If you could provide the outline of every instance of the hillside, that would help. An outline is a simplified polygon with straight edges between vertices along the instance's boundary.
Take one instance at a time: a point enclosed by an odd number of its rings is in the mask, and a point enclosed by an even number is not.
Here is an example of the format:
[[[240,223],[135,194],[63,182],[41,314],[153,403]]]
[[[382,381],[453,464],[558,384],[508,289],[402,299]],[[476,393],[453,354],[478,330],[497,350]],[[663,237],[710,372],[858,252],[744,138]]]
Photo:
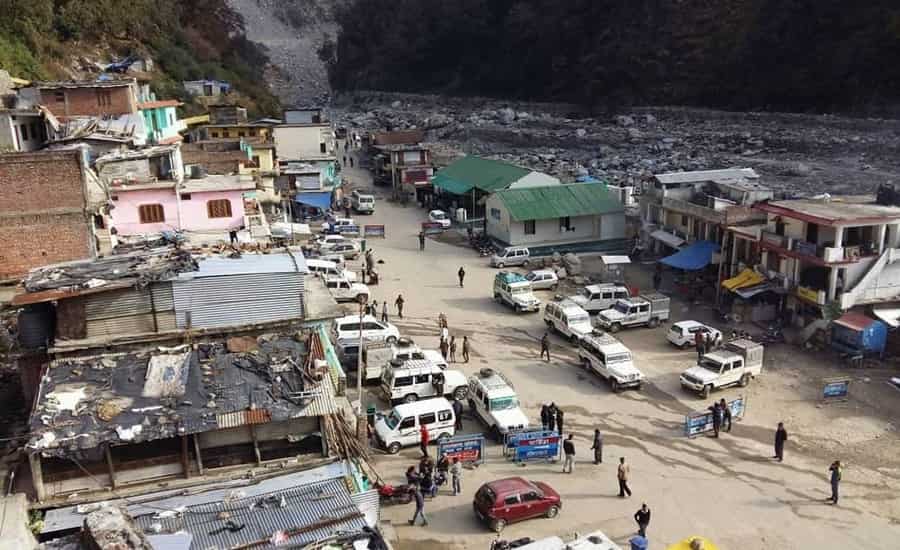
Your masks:
[[[243,18],[223,0],[193,0],[186,2],[175,0],[0,0],[0,66],[18,78],[33,79],[92,78],[99,71],[98,66],[131,55],[148,56],[154,60],[155,68],[148,76],[158,96],[188,100],[180,83],[184,80],[207,78],[229,80],[238,93],[235,99],[245,104],[254,115],[274,115],[280,113],[279,103],[263,80],[268,61],[265,49],[246,38]],[[188,113],[201,107],[189,104],[185,107]]]
[[[844,0],[651,0],[455,0],[352,0],[335,14],[339,30],[337,40],[323,49],[333,87],[339,90],[375,90],[483,95],[516,99],[575,101],[593,107],[619,106],[630,103],[699,105],[740,109],[827,110],[855,110],[894,104],[900,99],[900,65],[887,61],[900,59],[900,5],[894,0],[876,0],[855,3]]]

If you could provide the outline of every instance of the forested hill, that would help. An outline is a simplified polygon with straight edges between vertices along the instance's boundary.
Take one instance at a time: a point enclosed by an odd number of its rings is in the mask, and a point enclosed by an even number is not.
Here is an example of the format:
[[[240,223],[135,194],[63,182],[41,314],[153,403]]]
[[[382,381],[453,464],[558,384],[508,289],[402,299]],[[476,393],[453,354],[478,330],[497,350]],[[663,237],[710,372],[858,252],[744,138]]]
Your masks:
[[[223,0],[0,0],[0,67],[16,77],[28,79],[87,78],[97,71],[96,63],[105,63],[131,55],[150,56],[158,68],[152,72],[152,85],[159,97],[186,99],[180,81],[207,78],[229,80],[240,94],[239,99],[255,114],[279,115],[278,102],[265,84],[262,74],[268,62],[265,51],[245,37],[243,19]]]
[[[332,86],[338,90],[365,89],[418,92],[442,92],[544,100],[572,100],[595,106],[629,103],[686,104],[744,109],[851,110],[895,104],[900,97],[900,2],[893,0],[567,0],[350,0],[336,15],[340,31],[335,43],[322,48]]]

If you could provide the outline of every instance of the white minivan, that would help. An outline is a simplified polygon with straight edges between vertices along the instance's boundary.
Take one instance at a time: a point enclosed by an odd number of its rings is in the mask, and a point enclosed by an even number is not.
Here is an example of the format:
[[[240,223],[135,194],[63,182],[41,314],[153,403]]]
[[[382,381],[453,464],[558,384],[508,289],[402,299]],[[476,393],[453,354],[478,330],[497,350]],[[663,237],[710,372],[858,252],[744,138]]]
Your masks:
[[[410,402],[433,397],[451,396],[460,400],[466,397],[468,389],[466,376],[460,371],[448,369],[444,369],[428,360],[411,359],[406,361],[394,360],[382,371],[380,390],[383,396],[390,403],[395,403],[401,401]],[[439,377],[443,379],[442,393],[438,394],[435,384]]]
[[[530,252],[528,248],[524,247],[507,247],[493,254],[490,262],[493,267],[502,268],[506,266],[528,266],[530,262]]]
[[[590,315],[576,303],[568,299],[553,301],[547,303],[544,308],[544,320],[547,325],[571,341],[576,342],[593,331]]]
[[[375,423],[375,435],[381,447],[391,454],[396,454],[402,447],[420,444],[420,428],[423,424],[428,431],[431,441],[446,440],[455,434],[455,416],[451,404],[445,398],[437,398],[397,405],[386,415],[379,415]]]
[[[375,197],[370,194],[361,192],[360,190],[354,190],[351,194],[350,201],[351,207],[358,213],[363,213],[370,214],[374,213],[375,203]]]
[[[337,262],[328,261],[319,259],[308,258],[305,260],[308,270],[311,272],[328,276],[344,276],[351,283],[356,282],[357,276],[355,272],[343,269]]]
[[[369,341],[384,341],[388,343],[395,343],[400,337],[399,330],[392,324],[378,321],[373,315],[364,315],[362,321],[362,331],[364,340]],[[335,319],[332,326],[332,333],[336,340],[344,341],[349,340],[358,340],[360,331],[360,315],[350,315],[341,318]]]

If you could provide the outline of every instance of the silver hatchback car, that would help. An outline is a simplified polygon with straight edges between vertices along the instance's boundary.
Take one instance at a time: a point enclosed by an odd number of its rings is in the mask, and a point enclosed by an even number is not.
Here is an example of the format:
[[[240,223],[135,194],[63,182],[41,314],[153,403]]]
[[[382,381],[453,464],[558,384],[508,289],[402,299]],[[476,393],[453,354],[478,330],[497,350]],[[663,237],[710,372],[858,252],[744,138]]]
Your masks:
[[[555,272],[549,269],[531,271],[525,275],[525,278],[531,282],[533,290],[540,290],[547,289],[554,290],[558,287],[559,281]]]
[[[530,253],[528,247],[507,247],[493,254],[491,261],[491,265],[495,267],[502,268],[509,266],[527,266],[530,262]]]

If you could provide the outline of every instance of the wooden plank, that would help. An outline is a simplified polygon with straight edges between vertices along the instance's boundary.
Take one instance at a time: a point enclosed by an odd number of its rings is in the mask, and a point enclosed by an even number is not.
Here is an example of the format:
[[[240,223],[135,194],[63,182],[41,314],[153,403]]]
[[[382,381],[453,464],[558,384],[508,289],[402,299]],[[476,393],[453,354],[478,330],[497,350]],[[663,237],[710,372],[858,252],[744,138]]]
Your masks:
[[[108,470],[110,481],[113,489],[117,489],[117,484],[112,455],[110,445],[105,445],[105,454]]]
[[[199,475],[204,475],[204,467],[203,465],[201,451],[198,439],[196,436],[193,436],[194,447],[196,460],[198,468]]]

